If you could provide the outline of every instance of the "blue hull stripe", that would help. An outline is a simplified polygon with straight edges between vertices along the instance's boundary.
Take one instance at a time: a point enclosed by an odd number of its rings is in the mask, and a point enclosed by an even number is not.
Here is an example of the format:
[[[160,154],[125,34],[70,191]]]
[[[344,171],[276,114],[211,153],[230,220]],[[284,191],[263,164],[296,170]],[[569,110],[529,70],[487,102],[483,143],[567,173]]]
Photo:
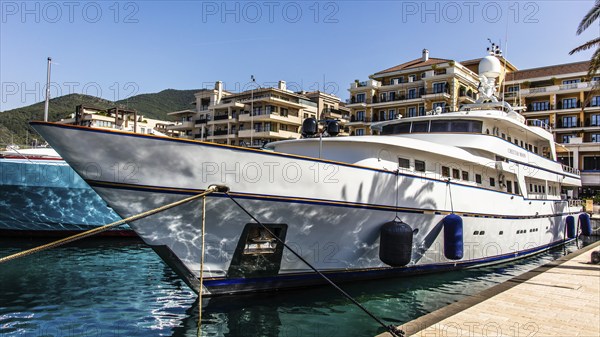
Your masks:
[[[464,262],[453,262],[406,267],[394,268],[387,268],[367,269],[344,272],[333,272],[321,271],[328,276],[338,280],[342,279],[365,278],[380,278],[404,274],[417,274],[430,273],[438,271],[457,270],[482,264],[499,263],[505,260],[509,260],[540,252],[572,241],[576,239],[572,239],[565,241],[557,241],[553,243],[522,251],[485,258],[469,260]],[[283,274],[273,277],[258,278],[218,279],[204,279],[204,285],[210,290],[211,287],[224,287],[238,285],[265,284],[282,282],[319,280],[320,276],[314,273],[304,273],[300,274]]]

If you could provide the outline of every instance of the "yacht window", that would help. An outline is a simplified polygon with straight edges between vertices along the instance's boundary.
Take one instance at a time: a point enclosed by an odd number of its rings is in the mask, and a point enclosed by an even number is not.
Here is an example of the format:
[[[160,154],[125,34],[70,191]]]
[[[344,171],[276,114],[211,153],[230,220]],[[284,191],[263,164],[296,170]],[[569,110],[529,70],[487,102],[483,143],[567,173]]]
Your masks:
[[[531,183],[529,186],[529,192],[533,192],[533,186]]]
[[[512,181],[507,181],[506,183],[507,191],[508,193],[512,193]]]
[[[381,133],[382,135],[401,134],[410,133],[410,123],[395,123],[397,124],[388,125],[384,126]]]
[[[522,147],[523,149],[524,145],[524,144],[522,140],[520,142],[520,147]]]
[[[450,168],[445,166],[442,166],[442,176],[445,177],[450,177]]]
[[[466,181],[470,180],[469,179],[469,172],[465,171],[462,171],[462,179]]]
[[[500,230],[499,235],[503,235],[503,231],[501,231]]]
[[[538,151],[538,147],[536,146],[534,146],[534,151],[537,155]]]
[[[538,185],[534,185],[534,192],[537,193],[538,193]]]
[[[454,179],[459,179],[460,177],[460,171],[457,169],[453,169],[452,171],[452,175]]]
[[[431,121],[431,126],[430,131],[433,132],[449,132],[450,130],[449,131],[450,124],[446,121]]]
[[[514,144],[518,146],[519,142],[518,139],[514,139]]]
[[[454,132],[469,132],[470,126],[470,121],[452,121],[451,124],[451,131]]]
[[[520,194],[519,190],[519,186],[517,181],[515,181],[514,184],[514,190],[515,194]]]
[[[491,187],[494,187],[495,185],[495,179],[493,178],[489,178],[489,183]]]
[[[412,124],[412,128],[411,132],[413,133],[422,132],[427,132],[429,127],[429,123],[428,121],[424,121],[422,122],[413,122]]]
[[[425,172],[425,161],[415,160],[415,171],[424,172]]]
[[[512,142],[512,140],[511,136],[508,136],[507,140],[508,138],[508,142]]]
[[[506,139],[506,134],[504,133],[502,133],[502,138],[505,139]]]
[[[476,183],[481,184],[482,182],[482,176],[480,174],[476,174],[475,177]]]
[[[399,168],[403,168],[407,169],[410,168],[410,160],[405,158],[398,157],[398,162]]]
[[[438,121],[431,121],[431,125],[430,132],[461,132],[482,133],[482,122],[480,121],[461,120],[449,121],[440,120]]]

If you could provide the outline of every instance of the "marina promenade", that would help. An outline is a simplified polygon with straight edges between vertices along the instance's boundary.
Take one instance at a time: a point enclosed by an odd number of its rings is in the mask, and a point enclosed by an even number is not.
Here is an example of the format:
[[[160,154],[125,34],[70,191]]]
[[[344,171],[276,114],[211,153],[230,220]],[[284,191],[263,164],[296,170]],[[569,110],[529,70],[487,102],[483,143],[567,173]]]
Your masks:
[[[600,241],[582,249],[479,293],[418,318],[401,326],[407,336],[429,337],[448,336],[600,336],[600,265],[594,265],[590,263],[591,252],[598,249]],[[386,333],[378,336],[391,336]]]

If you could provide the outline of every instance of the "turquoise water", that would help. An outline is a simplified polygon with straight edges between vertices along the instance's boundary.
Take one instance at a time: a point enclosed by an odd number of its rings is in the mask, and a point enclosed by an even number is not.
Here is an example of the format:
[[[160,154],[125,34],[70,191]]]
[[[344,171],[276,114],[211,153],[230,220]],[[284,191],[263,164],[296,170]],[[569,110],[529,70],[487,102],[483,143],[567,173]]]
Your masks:
[[[198,318],[198,305],[195,294],[142,242],[130,239],[104,239],[77,243],[0,265],[0,336],[187,336],[195,336]],[[244,296],[211,298],[203,300],[203,336],[312,336],[372,336],[384,331],[375,322],[331,288],[325,286],[308,289]],[[548,262],[576,249],[575,243],[563,248],[505,265],[401,279],[395,279],[349,284],[344,284],[343,288],[384,321],[395,324],[401,324]],[[0,241],[0,257],[44,243],[40,241],[24,241],[16,243],[5,239]]]

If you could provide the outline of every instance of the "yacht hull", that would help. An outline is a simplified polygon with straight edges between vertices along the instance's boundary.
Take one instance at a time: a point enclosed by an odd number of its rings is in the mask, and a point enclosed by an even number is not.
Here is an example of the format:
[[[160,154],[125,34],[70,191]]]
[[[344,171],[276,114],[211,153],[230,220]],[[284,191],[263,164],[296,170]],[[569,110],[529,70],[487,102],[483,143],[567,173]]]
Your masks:
[[[202,208],[199,200],[129,224],[193,289],[198,289],[201,251],[205,253],[204,286],[210,295],[306,286],[322,282],[302,261],[265,235],[249,216],[229,198],[234,198],[251,214],[270,229],[315,267],[337,280],[345,281],[440,271],[502,262],[535,253],[565,242],[565,218],[580,212],[561,201],[539,199],[529,200],[517,195],[488,190],[438,177],[426,177],[407,172],[398,174],[368,161],[351,164],[285,154],[183,140],[44,123],[33,123],[34,127],[121,217],[128,217],[200,193],[213,184],[226,184],[231,190],[230,194],[214,193],[206,199],[205,247],[202,247]],[[411,259],[406,266],[392,268],[380,261],[379,254],[380,227],[397,216],[412,228],[413,232]],[[448,260],[444,254],[443,219],[452,212],[461,216],[463,223],[464,254],[459,260]],[[84,151],[94,144],[103,144],[95,151]],[[69,139],[79,139],[76,145]]]

